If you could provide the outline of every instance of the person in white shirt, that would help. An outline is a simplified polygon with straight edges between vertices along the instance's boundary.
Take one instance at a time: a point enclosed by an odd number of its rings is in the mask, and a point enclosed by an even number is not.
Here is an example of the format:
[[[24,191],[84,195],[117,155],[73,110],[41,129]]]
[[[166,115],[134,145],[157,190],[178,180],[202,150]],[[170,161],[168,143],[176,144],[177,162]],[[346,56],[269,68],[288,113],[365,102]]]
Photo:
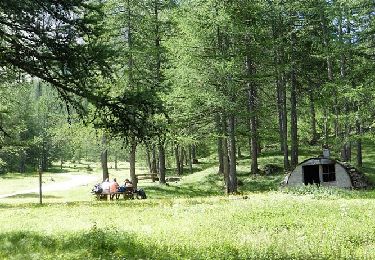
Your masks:
[[[102,194],[109,194],[110,192],[110,183],[108,178],[101,184],[102,190],[103,188]]]

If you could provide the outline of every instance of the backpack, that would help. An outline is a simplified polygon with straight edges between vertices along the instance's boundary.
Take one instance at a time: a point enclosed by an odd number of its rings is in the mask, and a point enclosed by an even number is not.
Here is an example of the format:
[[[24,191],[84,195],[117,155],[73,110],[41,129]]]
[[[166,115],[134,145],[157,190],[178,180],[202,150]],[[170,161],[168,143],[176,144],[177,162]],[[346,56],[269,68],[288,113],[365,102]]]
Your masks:
[[[138,197],[139,195],[141,199],[147,199],[147,197],[145,191],[143,189],[139,189],[137,193],[138,193]]]

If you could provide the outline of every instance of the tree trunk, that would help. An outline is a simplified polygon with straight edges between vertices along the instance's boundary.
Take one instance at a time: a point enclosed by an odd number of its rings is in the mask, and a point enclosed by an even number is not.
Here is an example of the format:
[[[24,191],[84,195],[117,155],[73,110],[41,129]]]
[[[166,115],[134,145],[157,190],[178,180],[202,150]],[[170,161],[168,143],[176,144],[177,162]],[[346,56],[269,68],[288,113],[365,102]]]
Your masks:
[[[42,171],[44,172],[48,170],[48,162],[49,164],[48,160],[47,147],[47,142],[43,137],[42,148]]]
[[[101,157],[101,163],[102,169],[103,181],[105,181],[107,179],[109,179],[108,162],[108,157],[107,140],[106,135],[107,134],[103,133],[101,142],[102,146]]]
[[[223,140],[223,166],[224,166],[223,170],[223,174],[225,186],[225,193],[228,194],[229,192],[229,170],[230,172],[229,166],[228,149],[228,141],[227,137],[224,137]]]
[[[356,129],[357,139],[356,143],[357,149],[357,154],[356,159],[357,163],[357,167],[361,169],[363,166],[362,148],[362,133],[361,124],[358,118],[356,120]]]
[[[345,141],[342,148],[342,156],[344,161],[351,161],[351,151],[352,145],[350,140],[351,124],[350,119],[348,115],[350,114],[351,110],[348,104],[345,104],[344,136],[343,138]],[[347,60],[346,55],[346,49],[345,52],[345,54],[343,49],[340,55],[340,77],[342,82],[346,81]],[[342,15],[341,13],[338,20],[338,24],[339,28],[338,27],[339,35],[339,41],[343,46],[345,43],[343,39],[342,19],[343,21]],[[348,23],[347,32],[348,33],[350,33],[350,26]],[[357,119],[356,121],[356,129],[357,127]],[[350,58],[350,54],[349,52],[349,56]]]
[[[316,124],[316,118],[315,103],[313,89],[314,88],[310,85],[309,93],[309,97],[310,115],[310,120],[311,136],[310,145],[314,145],[316,144],[318,139],[317,135]]]
[[[236,165],[236,150],[235,129],[235,115],[231,114],[228,119],[228,131],[229,135],[228,144],[229,164],[229,187],[228,192],[232,194],[237,192],[237,186]]]
[[[341,160],[347,162],[349,161],[348,156],[348,149],[347,145],[349,144],[345,143],[342,148],[341,151]]]
[[[238,144],[237,147],[237,158],[240,159],[242,158],[241,146]]]
[[[325,48],[326,55],[327,71],[328,81],[331,82],[333,81],[333,65],[332,60],[330,54],[331,56],[329,45],[329,34],[327,28],[327,23],[326,18],[324,15],[324,11],[325,10],[321,9],[320,17],[321,21],[321,26],[323,37],[323,44]]]
[[[193,171],[192,158],[192,147],[193,146],[189,145],[188,152],[188,161],[189,171],[192,175]]]
[[[258,135],[257,130],[256,107],[256,85],[252,82],[247,82],[248,100],[248,108],[250,120],[249,124],[250,126],[250,136],[251,156],[251,174],[258,174]],[[246,68],[247,74],[250,79],[250,76],[254,76],[255,72],[254,64],[251,61],[249,56],[246,56]]]
[[[283,74],[281,74],[280,77],[280,89],[282,104],[282,120],[281,118],[282,127],[281,125],[283,140],[283,153],[284,169],[285,171],[289,170],[289,160],[288,139],[288,120],[287,115],[288,117],[286,102],[286,92],[285,79]]]
[[[25,163],[26,156],[25,151],[21,151],[19,162],[19,172],[21,173],[25,173],[26,165],[26,161]],[[61,168],[62,170],[62,167]]]
[[[152,170],[151,155],[150,148],[149,150],[149,145],[146,145],[146,161],[148,168],[148,169],[151,174]]]
[[[322,7],[320,11],[321,28],[323,37],[323,43],[325,50],[326,57],[327,69],[328,82],[333,82],[333,65],[331,57],[331,54],[329,46],[329,35],[327,31],[327,23],[326,18],[324,14],[324,10]],[[328,107],[325,107],[324,112],[324,129],[325,145],[328,145],[329,129],[329,125],[328,121],[329,112]]]
[[[344,125],[343,127],[344,129],[342,134],[341,135],[343,141],[344,139],[344,142],[341,149],[341,160],[344,161],[349,162],[351,158],[351,145],[349,140],[350,130],[349,124],[349,120],[347,115],[349,114],[349,109],[347,105],[346,104],[345,113]]]
[[[257,153],[258,159],[262,151],[262,147],[259,139],[259,134],[258,136],[257,139],[258,137],[257,144]],[[257,119],[257,129],[258,127],[259,119],[258,121]]]
[[[324,145],[326,146],[328,145],[329,133],[329,127],[328,116],[329,112],[327,107],[325,107],[324,110]]]
[[[181,175],[182,174],[181,171],[180,154],[179,153],[179,146],[177,143],[174,148],[175,159],[176,165],[176,171],[178,175]]]
[[[217,138],[217,151],[218,155],[219,167],[218,174],[223,174],[224,170],[224,166],[223,147],[223,138],[222,125],[220,115],[218,112],[216,115],[216,129],[218,137]]]
[[[285,62],[284,61],[284,46],[277,40],[280,40],[282,36],[279,27],[284,23],[281,15],[277,15],[274,19],[272,28],[273,32],[274,43],[276,47],[274,52],[275,60],[274,58],[277,96],[278,119],[279,123],[279,131],[280,149],[283,153],[284,170],[289,170],[288,147],[288,138],[287,117],[286,94],[285,74],[283,66]]]
[[[151,161],[151,173],[157,173],[157,165],[156,150],[155,145],[152,145],[152,151],[151,156],[152,154]]]
[[[180,168],[179,166],[181,176],[184,172],[184,148],[182,145],[180,148],[180,152],[179,150],[180,154],[179,160]]]
[[[188,157],[185,147],[182,147],[183,160],[183,164],[184,166],[188,166]]]
[[[193,164],[198,164],[198,160],[196,154],[196,146],[194,143],[192,146],[192,156]]]
[[[282,153],[284,150],[284,145],[283,126],[283,110],[282,95],[281,90],[280,75],[278,71],[276,76],[277,96],[277,102],[278,114],[279,132],[280,150]],[[278,65],[277,63],[276,66]]]
[[[296,35],[294,32],[291,34],[292,54],[292,60],[291,65],[292,63],[291,72],[291,95],[290,100],[291,98],[291,166],[294,168],[298,163],[298,139],[297,116],[297,89],[296,66],[295,54],[296,50]]]
[[[129,52],[128,61],[128,86],[131,90],[135,88],[134,84],[133,65],[134,67],[133,52],[133,44],[132,11],[130,1],[131,0],[127,0],[127,41]],[[137,187],[137,182],[138,182],[135,171],[136,157],[136,151],[137,143],[135,137],[131,137],[130,140],[129,165],[130,164],[129,168],[131,181],[132,181],[134,189],[138,188]]]
[[[117,152],[114,156],[115,169],[117,172],[118,168],[118,161]]]
[[[159,140],[158,148],[159,152],[159,183],[164,184],[166,183],[165,174],[166,176],[166,166],[165,153],[164,140]]]
[[[136,189],[138,180],[137,180],[135,168],[136,166],[136,150],[137,144],[135,138],[133,137],[130,143],[130,148],[129,161],[130,167],[129,165],[130,171],[130,177],[131,181],[133,184],[134,189]]]

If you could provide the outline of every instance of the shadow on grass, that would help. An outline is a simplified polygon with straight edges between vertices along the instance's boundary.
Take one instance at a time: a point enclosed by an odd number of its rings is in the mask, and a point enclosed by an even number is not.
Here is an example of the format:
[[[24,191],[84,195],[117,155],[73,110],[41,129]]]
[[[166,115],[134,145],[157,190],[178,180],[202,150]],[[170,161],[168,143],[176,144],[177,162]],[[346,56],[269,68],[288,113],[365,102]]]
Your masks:
[[[8,198],[12,199],[27,198],[39,198],[39,194],[33,193],[29,193],[27,194],[19,194],[7,197]],[[63,198],[60,196],[46,195],[42,195],[43,199],[52,199]]]
[[[65,168],[61,169],[62,168],[52,167],[54,168],[50,168],[45,172],[48,173],[68,173],[71,171]]]
[[[152,258],[169,259],[177,257],[162,250],[155,250],[155,245],[148,244],[143,246],[142,240],[131,234],[98,229],[94,227],[90,230],[82,233],[69,233],[63,236],[45,235],[34,232],[27,232],[21,231],[15,232],[1,233],[0,240],[0,258],[5,259],[11,258],[18,259],[49,259],[56,255],[64,255],[64,259],[148,259]]]
[[[252,175],[248,172],[244,171],[238,171],[237,177],[242,185],[239,185],[239,189],[244,192],[262,192],[275,191],[279,189],[281,181],[282,181],[284,177],[284,173],[281,172],[270,175],[255,175],[257,176]]]
[[[199,162],[201,163],[193,164],[192,172],[190,172],[190,169],[186,166],[184,166],[183,170],[183,174],[180,175],[181,177],[196,173],[207,169],[216,165],[218,164],[215,162]],[[173,176],[178,176],[177,173],[176,168],[169,168],[167,169],[166,170],[166,177]]]
[[[146,187],[145,189],[146,193],[150,195],[149,198],[162,198],[185,197],[193,198],[196,197],[204,197],[222,195],[224,194],[225,189],[222,175],[214,174],[210,174],[204,178],[201,182],[187,183],[182,182],[180,183],[174,183],[167,186],[163,185]],[[238,187],[240,192],[262,192],[275,191],[279,189],[280,183],[284,178],[284,174],[281,173],[267,176],[259,175],[255,177],[250,175],[250,173],[245,171],[238,171],[237,176],[239,185]],[[213,164],[206,164],[210,167]]]
[[[195,246],[191,246],[184,243],[179,244],[175,243],[171,246],[163,242],[153,240],[148,237],[126,232],[118,232],[110,230],[104,230],[93,227],[91,230],[78,233],[65,233],[61,236],[55,235],[45,235],[40,233],[20,231],[14,232],[0,233],[0,257],[3,259],[54,259],[58,256],[64,259],[116,259],[120,260],[129,259],[212,259],[241,259],[238,251],[236,247],[229,244],[221,245],[221,247],[208,248],[206,245]]]
[[[244,180],[244,184],[241,188],[241,190],[251,192],[260,192],[277,191],[280,187],[280,182],[282,181],[283,177],[282,175],[276,175],[272,176],[258,176],[254,178],[247,178]]]
[[[145,187],[145,191],[150,198],[162,198],[187,197],[191,198],[198,197],[203,197],[219,195],[223,195],[224,189],[222,185],[222,177],[216,174],[211,174],[206,176],[198,181],[190,182],[183,182],[185,181],[177,182],[171,182],[166,185],[162,185]],[[208,163],[201,163],[201,169],[197,170],[196,172],[202,171],[211,167],[216,164]],[[191,175],[189,174],[186,174],[175,177],[181,177]]]
[[[190,185],[172,186],[159,186],[147,187],[146,191],[147,195],[151,198],[164,198],[187,197],[192,198],[197,197],[204,197],[209,196],[222,195],[223,193],[224,192],[219,190],[215,187],[209,188],[205,187],[201,188],[196,184],[188,184]]]

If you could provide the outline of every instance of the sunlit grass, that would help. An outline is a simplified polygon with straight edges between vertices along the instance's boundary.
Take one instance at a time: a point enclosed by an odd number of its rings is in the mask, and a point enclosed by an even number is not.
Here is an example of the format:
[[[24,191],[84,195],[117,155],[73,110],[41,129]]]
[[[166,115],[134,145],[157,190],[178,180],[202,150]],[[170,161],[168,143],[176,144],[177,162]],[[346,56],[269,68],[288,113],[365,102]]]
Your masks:
[[[146,200],[97,201],[90,192],[93,184],[102,180],[101,170],[92,163],[92,171],[85,172],[85,162],[72,168],[68,164],[69,174],[57,173],[46,173],[43,177],[47,182],[50,177],[63,179],[73,174],[87,174],[94,177],[91,183],[65,191],[51,191],[43,193],[43,205],[39,205],[38,193],[19,195],[0,200],[0,213],[2,217],[0,224],[0,259],[371,259],[375,258],[375,190],[357,191],[329,188],[306,187],[281,189],[279,184],[284,175],[283,171],[269,176],[262,175],[252,176],[249,172],[250,159],[238,160],[239,195],[223,196],[224,187],[223,176],[217,174],[217,166],[211,161],[200,160],[200,164],[194,166],[194,174],[190,174],[186,170],[181,180],[164,185],[147,181],[139,181],[139,187],[144,188],[148,196]],[[11,185],[37,186],[38,177],[34,174],[29,176],[13,174],[0,180]],[[275,152],[270,151],[263,154],[258,161],[260,169],[267,164],[282,165],[282,156]],[[366,175],[375,176],[372,164],[374,152],[367,146],[364,156]],[[119,182],[129,176],[128,165],[124,164],[118,170],[110,169],[110,178],[116,177]],[[306,152],[301,160],[316,155]],[[172,169],[168,169],[168,175],[176,175]],[[137,172],[148,171],[141,167]]]
[[[23,204],[0,207],[3,220],[0,225],[2,232],[0,247],[1,257],[27,258],[37,251],[39,259],[50,258],[57,254],[66,259],[98,258],[99,253],[102,259],[140,259],[261,259],[280,258],[287,259],[330,258],[334,259],[341,258],[362,259],[375,256],[375,201],[365,199],[357,200],[313,198],[308,196],[274,193],[254,194],[245,199],[241,196],[177,199],[169,199],[125,201],[48,204],[43,206]]]

